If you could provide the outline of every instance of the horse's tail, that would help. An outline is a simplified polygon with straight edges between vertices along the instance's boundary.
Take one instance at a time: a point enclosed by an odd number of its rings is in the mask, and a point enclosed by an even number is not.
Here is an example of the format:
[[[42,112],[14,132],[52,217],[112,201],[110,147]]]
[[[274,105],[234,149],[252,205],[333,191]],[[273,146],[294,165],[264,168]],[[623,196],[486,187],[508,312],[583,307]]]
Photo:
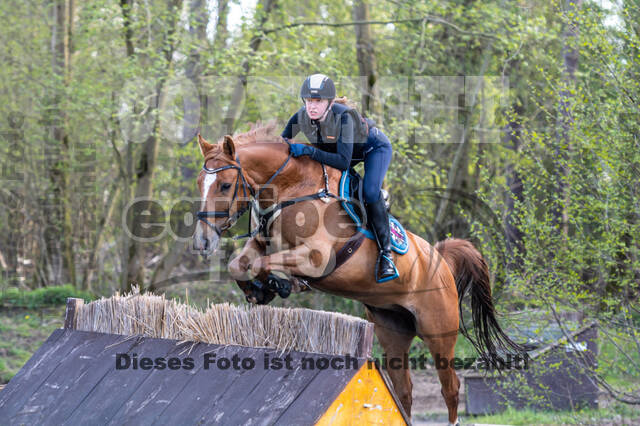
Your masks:
[[[448,239],[437,243],[435,247],[444,258],[454,277],[458,294],[459,311],[462,312],[462,300],[466,293],[470,291],[471,301],[474,337],[469,333],[463,319],[460,314],[460,331],[473,345],[481,356],[493,365],[496,365],[497,351],[523,353],[523,347],[510,339],[502,329],[497,321],[491,292],[489,271],[486,263],[480,252],[469,241],[461,239]]]

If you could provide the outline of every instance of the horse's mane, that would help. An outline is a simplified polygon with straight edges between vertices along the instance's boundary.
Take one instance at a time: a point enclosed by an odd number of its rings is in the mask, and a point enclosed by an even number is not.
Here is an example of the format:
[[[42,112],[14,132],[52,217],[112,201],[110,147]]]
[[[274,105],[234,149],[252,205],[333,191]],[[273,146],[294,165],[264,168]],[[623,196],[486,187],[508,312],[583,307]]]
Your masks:
[[[282,146],[280,149],[288,148],[284,143],[284,139],[282,138],[277,130],[277,124],[276,120],[269,120],[268,122],[263,123],[259,121],[250,124],[250,130],[246,132],[238,133],[237,132],[232,136],[233,142],[236,148],[241,148],[248,147],[253,144],[261,143],[270,144],[275,147],[281,144],[274,144],[274,142],[282,142]],[[220,138],[206,156],[206,159],[212,158],[223,152],[223,144],[224,138]]]
[[[277,130],[277,124],[276,120],[270,120],[265,123],[258,121],[250,125],[250,130],[243,133],[237,133],[233,135],[234,143],[241,146],[248,144],[259,142],[272,142],[281,139],[278,131]]]

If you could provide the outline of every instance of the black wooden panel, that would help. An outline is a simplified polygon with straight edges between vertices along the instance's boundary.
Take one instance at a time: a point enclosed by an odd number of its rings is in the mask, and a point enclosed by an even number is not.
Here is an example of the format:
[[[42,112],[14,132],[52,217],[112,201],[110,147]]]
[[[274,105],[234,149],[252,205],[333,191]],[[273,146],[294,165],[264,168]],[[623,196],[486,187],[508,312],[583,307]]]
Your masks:
[[[199,370],[186,385],[182,395],[171,402],[156,420],[156,424],[177,425],[189,418],[189,423],[198,424],[205,422],[208,413],[226,393],[236,380],[243,374],[251,374],[249,370],[243,371],[226,372],[213,368],[204,371],[204,366],[201,361]],[[217,358],[230,358],[237,352],[236,346],[221,346],[200,344],[203,358],[205,353],[215,354]],[[244,348],[243,356],[250,356],[250,349]]]
[[[528,361],[528,370],[516,371],[507,371],[501,376],[478,377],[480,376],[465,377],[466,410],[470,414],[488,414],[502,411],[509,405],[518,408],[529,408],[543,410],[572,410],[583,407],[598,408],[598,388],[591,376],[596,365],[597,343],[597,327],[591,326],[577,333],[573,337],[577,343],[583,345],[579,350],[572,350],[565,345],[558,345],[538,354]],[[521,383],[526,383],[528,387],[523,387]]]
[[[115,358],[118,353],[136,354],[153,358],[166,356],[175,346],[176,341],[156,339],[152,342],[142,337],[135,337],[129,340],[130,345],[126,346],[121,344],[111,347],[111,357],[108,363],[108,369],[94,389],[81,401],[74,412],[66,419],[65,424],[71,425],[94,424],[105,424],[124,410],[137,408],[132,400],[137,390],[145,380],[149,378],[153,370],[133,369],[117,370],[115,366]],[[121,341],[124,336],[116,336],[114,343]]]
[[[167,359],[176,358],[182,361],[188,358],[193,359],[193,369],[189,370],[181,368],[176,370],[164,369],[154,369],[135,390],[126,403],[108,423],[115,425],[125,424],[140,425],[149,425],[159,418],[169,405],[177,401],[178,405],[192,398],[191,389],[188,384],[194,377],[207,373],[202,371],[202,362],[203,353],[208,350],[207,345],[201,344],[194,345],[193,343],[176,345],[177,341],[166,341],[174,344],[163,358]],[[156,339],[148,340],[137,349],[138,356],[147,356],[158,343]],[[185,413],[186,417],[177,420],[177,425],[192,417],[192,413]],[[192,353],[187,353],[190,348]]]
[[[232,374],[235,378],[214,402],[211,407],[204,415],[205,423],[224,424],[237,424],[220,420],[224,418],[229,418],[248,396],[252,391],[266,376],[268,371],[264,367],[263,362],[260,362],[266,350],[253,348],[229,347],[233,352],[226,356],[233,356],[233,354],[238,354],[243,357],[248,357],[256,360],[257,364],[255,368],[251,370],[242,369],[238,371],[223,373],[222,374]],[[260,405],[262,401],[255,401],[256,405]],[[221,374],[220,371],[215,374]]]
[[[60,372],[59,365],[66,357],[81,353],[83,349],[92,344],[99,336],[89,336],[70,330],[56,330],[52,335],[62,333],[52,346],[47,347],[43,346],[42,350],[37,351],[34,355],[13,379],[7,388],[11,392],[0,408],[0,418],[9,419],[6,423],[12,423],[12,418],[32,413],[40,413],[47,409],[43,401],[33,401],[30,405],[28,402],[32,397],[34,393],[45,387],[49,377],[56,372]],[[57,389],[49,388],[50,393],[56,393]]]
[[[302,369],[300,362],[302,357],[332,359],[327,355],[290,353],[293,368],[272,369],[264,366],[264,356],[283,358],[286,354],[269,349],[201,344],[179,344],[173,340],[132,337],[68,330],[56,330],[1,394],[0,423],[17,424],[143,424],[312,424],[319,418],[356,373],[358,369]],[[195,361],[193,370],[148,369],[116,370],[115,360],[118,353],[137,354],[137,358],[191,358]],[[233,355],[254,360],[254,368],[204,369],[204,353],[215,353],[218,358],[232,359]]]
[[[24,410],[11,419],[11,423],[20,424],[40,424],[45,421],[50,424],[60,424],[68,417],[85,397],[92,391],[107,372],[114,368],[115,357],[112,353],[116,350],[112,345],[124,340],[123,336],[75,331],[91,343],[83,345],[77,350],[72,350],[68,355],[61,359],[51,360],[59,364],[53,373],[48,376],[45,382],[27,401],[25,407],[42,407],[36,411]],[[124,351],[133,345],[130,340],[126,345]]]
[[[306,388],[318,374],[321,370],[313,369],[302,369],[301,362],[301,357],[318,358],[318,355],[314,355],[299,353],[289,353],[292,360],[290,369],[284,368],[276,370],[268,369],[256,383],[251,390],[234,385],[230,390],[232,395],[234,390],[238,390],[245,395],[235,401],[236,405],[233,409],[227,410],[220,416],[209,416],[209,422],[219,424],[266,425],[274,424],[279,417],[298,396],[300,392]],[[273,351],[272,356],[279,355]]]
[[[497,390],[496,378],[490,377],[485,378],[481,377],[465,377],[465,405],[467,413],[475,415],[490,414],[502,411],[506,408],[507,401],[504,395]]]

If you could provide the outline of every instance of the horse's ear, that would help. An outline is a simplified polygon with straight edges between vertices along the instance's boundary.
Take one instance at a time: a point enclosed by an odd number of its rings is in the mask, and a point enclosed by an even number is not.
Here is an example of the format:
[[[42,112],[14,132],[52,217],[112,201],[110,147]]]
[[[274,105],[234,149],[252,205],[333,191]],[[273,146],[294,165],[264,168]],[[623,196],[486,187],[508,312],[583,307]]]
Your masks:
[[[206,157],[207,153],[212,149],[213,149],[214,145],[209,143],[198,133],[198,139],[200,150],[202,154],[202,155]]]
[[[226,135],[224,136],[223,145],[223,152],[228,155],[232,158],[235,158],[235,147],[234,142],[231,136],[230,135]]]

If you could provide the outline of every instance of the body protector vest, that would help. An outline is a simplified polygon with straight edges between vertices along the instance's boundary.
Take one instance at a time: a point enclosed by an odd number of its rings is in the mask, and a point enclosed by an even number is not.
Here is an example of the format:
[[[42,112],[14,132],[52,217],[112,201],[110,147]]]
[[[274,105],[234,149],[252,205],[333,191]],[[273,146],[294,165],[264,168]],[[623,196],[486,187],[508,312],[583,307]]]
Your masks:
[[[358,112],[354,109],[339,103],[334,103],[331,108],[326,117],[321,123],[311,119],[306,112],[304,105],[298,112],[298,125],[309,141],[320,149],[327,152],[336,152],[337,147],[337,143],[354,143],[352,162],[364,160],[365,146],[367,142],[369,128],[375,125],[373,121],[362,118]],[[343,114],[349,114],[354,125],[353,140],[347,141],[342,139],[341,135],[342,119]]]

